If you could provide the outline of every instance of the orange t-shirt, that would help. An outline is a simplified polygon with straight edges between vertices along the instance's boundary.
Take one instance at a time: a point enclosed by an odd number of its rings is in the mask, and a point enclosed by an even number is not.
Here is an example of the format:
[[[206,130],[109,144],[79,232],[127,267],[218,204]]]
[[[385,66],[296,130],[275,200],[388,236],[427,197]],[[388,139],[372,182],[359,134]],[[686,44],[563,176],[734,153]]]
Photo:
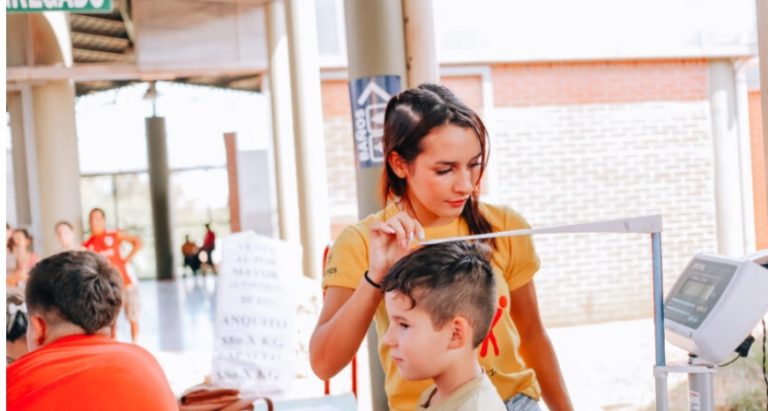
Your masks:
[[[81,334],[61,338],[21,357],[7,368],[7,406],[9,411],[24,410],[140,410],[153,411],[178,410],[177,403],[162,369],[151,354],[137,345],[118,342],[106,336]]]
[[[88,250],[103,255],[118,269],[124,282],[125,286],[131,285],[133,281],[127,272],[125,261],[122,256],[120,250],[120,236],[118,231],[105,231],[98,235],[93,235],[82,244]]]

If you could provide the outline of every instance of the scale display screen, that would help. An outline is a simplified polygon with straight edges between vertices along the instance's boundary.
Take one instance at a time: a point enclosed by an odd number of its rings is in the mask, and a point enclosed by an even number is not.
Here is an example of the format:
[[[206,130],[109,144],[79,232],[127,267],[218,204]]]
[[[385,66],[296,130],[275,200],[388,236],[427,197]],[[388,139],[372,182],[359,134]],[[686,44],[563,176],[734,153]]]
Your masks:
[[[680,293],[686,297],[692,299],[707,300],[712,294],[715,289],[714,285],[701,282],[693,279],[689,279],[683,286]]]
[[[681,276],[676,285],[671,291],[667,299],[664,310],[667,318],[695,329],[699,327],[715,305],[735,273],[737,266],[732,264],[726,264],[715,261],[699,260],[694,260],[686,269]]]

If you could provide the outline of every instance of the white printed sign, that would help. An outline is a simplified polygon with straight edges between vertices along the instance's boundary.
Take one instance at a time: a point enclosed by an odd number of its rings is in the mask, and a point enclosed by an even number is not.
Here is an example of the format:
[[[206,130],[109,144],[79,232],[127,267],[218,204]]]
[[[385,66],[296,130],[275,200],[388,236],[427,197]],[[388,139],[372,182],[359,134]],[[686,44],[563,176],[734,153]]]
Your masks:
[[[248,232],[227,236],[222,243],[222,259],[217,294],[215,337],[212,376],[215,385],[238,387],[241,391],[261,395],[275,395],[286,391],[295,374],[295,358],[296,332],[295,328],[296,306],[295,296],[291,289],[291,280],[301,277],[301,252],[299,246]]]

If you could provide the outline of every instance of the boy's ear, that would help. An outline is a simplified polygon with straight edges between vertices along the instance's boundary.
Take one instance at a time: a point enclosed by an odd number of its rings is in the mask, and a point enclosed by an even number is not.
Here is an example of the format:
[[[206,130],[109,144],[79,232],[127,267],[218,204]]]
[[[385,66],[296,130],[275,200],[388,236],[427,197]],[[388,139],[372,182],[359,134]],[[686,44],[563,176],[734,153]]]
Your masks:
[[[450,321],[450,326],[452,330],[452,333],[448,348],[453,349],[462,348],[467,345],[471,345],[472,337],[472,328],[466,319],[460,316],[456,316]]]
[[[407,176],[408,164],[406,160],[400,156],[396,151],[392,151],[389,155],[387,160],[394,173],[400,178],[403,179]]]
[[[34,350],[42,346],[45,342],[50,330],[48,325],[43,316],[36,314],[30,314],[29,319],[27,335],[27,344],[30,351]]]

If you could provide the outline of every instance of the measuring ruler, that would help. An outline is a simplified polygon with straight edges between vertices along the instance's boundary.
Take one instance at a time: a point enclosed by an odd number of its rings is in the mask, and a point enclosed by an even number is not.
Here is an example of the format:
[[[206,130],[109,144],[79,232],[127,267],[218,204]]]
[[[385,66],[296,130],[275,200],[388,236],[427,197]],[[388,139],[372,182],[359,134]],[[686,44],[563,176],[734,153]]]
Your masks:
[[[450,242],[461,241],[478,240],[501,237],[523,236],[527,235],[540,234],[581,233],[653,233],[662,231],[662,219],[661,215],[650,215],[646,216],[634,217],[588,223],[567,225],[553,227],[521,229],[464,236],[449,237],[424,241],[418,243],[421,245],[430,245]]]

